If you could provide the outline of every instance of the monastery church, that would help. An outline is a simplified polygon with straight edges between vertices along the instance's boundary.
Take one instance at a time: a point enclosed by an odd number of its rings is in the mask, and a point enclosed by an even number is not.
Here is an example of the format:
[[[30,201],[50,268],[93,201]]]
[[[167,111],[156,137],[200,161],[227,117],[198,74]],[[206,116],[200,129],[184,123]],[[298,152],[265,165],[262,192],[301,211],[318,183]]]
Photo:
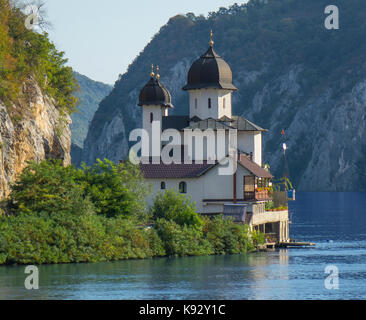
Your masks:
[[[211,39],[209,48],[200,58],[193,63],[189,71],[187,83],[183,88],[189,95],[189,116],[169,116],[169,110],[174,108],[170,93],[160,80],[160,75],[152,72],[150,79],[140,92],[139,105],[143,110],[143,117],[142,126],[149,134],[148,148],[153,149],[152,135],[154,126],[159,130],[159,134],[173,129],[181,134],[181,145],[173,147],[174,159],[183,160],[166,163],[160,159],[153,161],[153,157],[141,162],[140,166],[146,181],[152,185],[152,194],[147,200],[147,204],[151,206],[157,193],[170,189],[174,189],[190,197],[196,204],[197,213],[208,215],[223,214],[225,205],[246,204],[248,213],[252,216],[251,224],[272,223],[279,223],[272,226],[284,241],[288,239],[288,212],[282,217],[274,216],[272,220],[266,216],[265,220],[256,223],[253,219],[253,214],[265,214],[265,203],[270,200],[267,191],[260,191],[269,185],[273,176],[262,165],[262,135],[266,130],[242,117],[232,115],[232,93],[238,90],[233,84],[233,78],[231,68],[225,60],[215,52],[211,34]],[[236,133],[235,154],[236,170],[230,174],[220,175],[220,163],[222,159],[217,157],[213,158],[207,151],[207,143],[203,144],[203,153],[197,153],[194,144],[194,140],[186,141],[185,132],[193,132],[198,129],[203,132],[208,131],[213,132],[217,142],[219,132],[225,131],[225,154],[230,150],[230,131]],[[159,143],[159,151],[168,143],[163,141]],[[188,159],[192,161],[183,161]]]

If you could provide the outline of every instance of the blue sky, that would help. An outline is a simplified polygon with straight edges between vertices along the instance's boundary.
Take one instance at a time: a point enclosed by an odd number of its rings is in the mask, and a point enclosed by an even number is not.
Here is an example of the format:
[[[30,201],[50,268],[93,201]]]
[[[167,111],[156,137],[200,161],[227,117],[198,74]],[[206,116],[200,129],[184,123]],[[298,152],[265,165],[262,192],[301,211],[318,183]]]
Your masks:
[[[207,16],[208,12],[215,11],[220,7],[227,7],[235,2],[242,3],[247,1],[223,0],[108,0],[103,1],[91,0],[45,0],[48,18],[52,24],[52,28],[48,31],[52,40],[56,45],[58,49],[65,51],[70,65],[77,71],[95,80],[113,84],[120,73],[124,73],[131,62],[163,25],[167,23],[170,17],[180,13],[194,12],[196,15],[203,14]]]

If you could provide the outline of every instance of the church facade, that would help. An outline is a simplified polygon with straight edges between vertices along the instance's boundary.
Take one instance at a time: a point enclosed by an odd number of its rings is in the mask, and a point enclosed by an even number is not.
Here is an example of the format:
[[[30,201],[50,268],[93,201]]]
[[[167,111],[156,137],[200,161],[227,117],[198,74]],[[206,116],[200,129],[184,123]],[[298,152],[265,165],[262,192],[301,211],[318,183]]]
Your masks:
[[[269,229],[278,235],[279,241],[289,240],[288,223],[288,212],[274,214],[265,211],[265,203],[270,200],[267,190],[273,176],[262,164],[262,135],[266,130],[246,119],[232,114],[232,94],[238,90],[233,84],[232,70],[226,61],[215,52],[212,38],[207,51],[193,63],[188,73],[187,82],[183,89],[189,96],[189,116],[177,116],[169,115],[169,111],[174,108],[171,95],[165,86],[161,83],[159,74],[151,73],[150,79],[140,93],[139,104],[142,109],[142,127],[145,133],[142,138],[141,169],[146,180],[152,187],[152,194],[146,201],[151,206],[157,193],[170,189],[174,189],[190,197],[195,204],[198,213],[210,216],[223,213],[226,204],[245,205],[250,217],[249,224],[262,230]]]

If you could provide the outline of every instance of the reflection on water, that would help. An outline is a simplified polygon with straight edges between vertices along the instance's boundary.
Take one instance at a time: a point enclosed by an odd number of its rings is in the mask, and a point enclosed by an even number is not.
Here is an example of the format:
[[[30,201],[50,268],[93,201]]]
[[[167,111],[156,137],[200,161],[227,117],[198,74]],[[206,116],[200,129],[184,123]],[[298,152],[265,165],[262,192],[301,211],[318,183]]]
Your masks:
[[[338,194],[334,193],[299,193],[297,202],[292,205],[291,209],[294,213],[291,229],[291,237],[296,239],[317,242],[317,246],[313,248],[284,249],[246,255],[179,258],[129,261],[89,264],[40,266],[40,290],[28,291],[24,289],[24,266],[10,267],[0,267],[0,299],[358,299],[366,299],[366,195],[361,193]],[[324,269],[329,264],[336,265],[340,272],[340,289],[331,291],[325,289],[324,284],[325,276]]]

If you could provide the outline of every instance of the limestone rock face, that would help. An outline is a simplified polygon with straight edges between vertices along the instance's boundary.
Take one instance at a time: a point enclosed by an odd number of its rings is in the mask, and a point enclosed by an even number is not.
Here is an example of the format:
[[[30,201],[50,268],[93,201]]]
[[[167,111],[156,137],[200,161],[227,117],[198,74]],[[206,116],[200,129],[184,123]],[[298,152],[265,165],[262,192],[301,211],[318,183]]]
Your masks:
[[[23,170],[27,165],[27,161],[41,161],[45,159],[55,158],[63,160],[64,165],[69,165],[71,162],[70,152],[71,142],[71,133],[69,127],[71,120],[69,116],[62,116],[53,103],[52,99],[42,94],[40,89],[37,85],[31,84],[26,89],[32,91],[31,102],[21,103],[21,106],[14,106],[6,107],[0,100],[0,198],[6,197],[10,191],[10,185]],[[20,112],[21,116],[14,116],[15,112],[9,111],[17,108]]]
[[[301,76],[305,68],[301,65],[289,65],[280,75],[272,76],[265,66],[255,71],[248,71],[240,67],[235,70],[235,84],[240,90],[233,95],[233,114],[242,116],[269,130],[263,137],[263,163],[270,164],[272,172],[278,177],[283,175],[282,141],[281,130],[286,129],[287,157],[291,180],[300,191],[351,191],[366,190],[366,170],[363,175],[359,172],[366,168],[365,154],[366,146],[366,78],[353,84],[346,78],[342,79],[345,89],[337,93],[330,87],[325,86],[315,94],[305,96]],[[98,158],[108,158],[116,162],[126,157],[129,149],[129,133],[132,129],[141,127],[141,108],[137,107],[138,91],[139,86],[125,93],[117,86],[114,90],[115,94],[122,95],[121,104],[110,112],[108,122],[95,118],[90,128],[83,152],[83,161],[91,164]],[[192,59],[182,60],[173,65],[161,80],[171,92],[175,108],[172,114],[188,114],[188,95],[181,90]],[[268,81],[256,91],[251,100],[246,99],[248,88],[263,75],[267,75]],[[101,105],[100,114],[104,114],[109,102],[107,97],[105,105]],[[129,78],[121,81],[126,88]],[[101,128],[98,135],[97,124]]]
[[[366,164],[365,157],[366,135],[366,78],[354,83],[345,78],[341,79],[347,89],[337,92],[326,86],[313,95],[305,97],[300,83],[302,66],[290,66],[281,77],[267,83],[262,90],[258,91],[253,99],[251,108],[242,112],[245,116],[256,119],[260,124],[261,114],[275,101],[275,108],[267,120],[269,132],[264,135],[264,157],[278,177],[283,171],[283,163],[280,134],[281,128],[286,129],[287,159],[290,169],[290,176],[299,190],[308,191],[366,191]]]

